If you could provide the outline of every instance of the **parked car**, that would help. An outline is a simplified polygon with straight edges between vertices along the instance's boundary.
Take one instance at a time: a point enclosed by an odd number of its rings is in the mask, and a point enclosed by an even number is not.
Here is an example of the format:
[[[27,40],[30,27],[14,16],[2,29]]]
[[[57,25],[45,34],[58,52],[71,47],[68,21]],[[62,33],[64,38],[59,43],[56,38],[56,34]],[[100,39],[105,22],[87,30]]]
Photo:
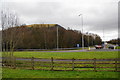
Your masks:
[[[108,49],[114,49],[115,46],[109,46]]]
[[[104,47],[101,45],[95,45],[95,48],[98,49],[102,49]]]

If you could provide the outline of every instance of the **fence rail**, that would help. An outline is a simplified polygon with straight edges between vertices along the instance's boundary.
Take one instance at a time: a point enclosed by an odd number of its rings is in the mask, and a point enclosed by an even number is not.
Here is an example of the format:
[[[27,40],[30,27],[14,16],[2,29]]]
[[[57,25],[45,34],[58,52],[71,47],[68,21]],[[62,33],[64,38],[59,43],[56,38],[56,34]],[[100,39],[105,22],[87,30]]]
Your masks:
[[[94,72],[99,71],[111,71],[120,72],[120,58],[112,59],[95,59],[97,58],[91,59],[73,59],[75,58],[69,59],[54,59],[52,56],[50,59],[38,58],[30,57],[32,58],[26,58],[10,57],[3,57],[2,60],[2,66],[4,67],[17,68],[31,69],[34,70],[36,69],[41,70],[50,70],[54,71],[52,70],[56,71],[54,70],[62,71],[60,70],[71,71],[96,71]]]

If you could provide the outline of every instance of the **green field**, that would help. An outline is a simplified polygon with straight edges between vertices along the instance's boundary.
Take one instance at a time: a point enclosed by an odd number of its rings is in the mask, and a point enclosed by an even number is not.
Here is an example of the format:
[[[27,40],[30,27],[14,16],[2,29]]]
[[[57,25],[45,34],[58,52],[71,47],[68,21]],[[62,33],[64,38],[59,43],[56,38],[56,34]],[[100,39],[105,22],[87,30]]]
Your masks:
[[[118,76],[119,72],[110,72],[104,71],[100,72],[86,71],[51,71],[35,70],[30,70],[22,69],[16,68],[18,69],[3,68],[3,78],[118,78]],[[118,58],[118,51],[114,51],[102,52],[39,52],[31,51],[31,52],[26,51],[23,51],[19,52],[14,52],[14,56],[19,57],[27,57],[32,58],[30,57],[41,58],[49,58],[54,57],[52,58],[68,59],[73,59],[71,58],[80,59],[89,59],[93,58],[102,59],[104,58],[105,59]],[[6,53],[2,53],[4,57],[4,55]]]
[[[118,78],[118,74],[120,73],[116,72],[93,72],[87,71],[83,72],[75,71],[49,71],[35,70],[31,70],[17,69],[13,69],[3,68],[3,78]]]
[[[103,58],[107,59],[112,58],[118,58],[118,51],[114,51],[104,52],[98,52],[100,51],[94,52],[40,52],[30,51],[32,52],[28,51],[30,52],[26,51],[22,51],[20,52],[14,52],[14,56],[19,57],[28,57],[43,58],[49,58],[53,57],[53,58],[68,59],[74,58],[77,59],[88,59],[95,58],[99,59]],[[4,52],[3,55],[4,57]]]

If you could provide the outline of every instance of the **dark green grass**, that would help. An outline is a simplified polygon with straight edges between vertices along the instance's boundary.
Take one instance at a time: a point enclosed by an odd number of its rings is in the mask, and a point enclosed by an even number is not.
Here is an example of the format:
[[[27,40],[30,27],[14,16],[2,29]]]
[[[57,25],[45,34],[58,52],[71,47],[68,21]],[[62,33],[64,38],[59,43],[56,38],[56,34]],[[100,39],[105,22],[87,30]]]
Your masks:
[[[36,52],[32,51],[30,52],[26,51],[23,51],[19,52],[14,52],[14,56],[19,57],[27,57],[32,58],[30,57],[41,58],[49,58],[53,57],[53,58],[68,59],[74,58],[77,59],[90,59],[95,58],[99,59],[104,58],[106,59],[111,58],[118,58],[118,51],[111,51],[105,52],[107,51],[103,52],[105,51],[97,52]],[[4,52],[3,55],[4,57]]]
[[[35,70],[29,70],[19,69],[15,69],[3,68],[3,76],[2,74],[3,78],[118,78],[118,74],[120,73],[116,72],[93,72],[91,71],[92,72],[88,71],[84,71],[86,72],[82,71],[83,72],[77,71],[49,71]]]

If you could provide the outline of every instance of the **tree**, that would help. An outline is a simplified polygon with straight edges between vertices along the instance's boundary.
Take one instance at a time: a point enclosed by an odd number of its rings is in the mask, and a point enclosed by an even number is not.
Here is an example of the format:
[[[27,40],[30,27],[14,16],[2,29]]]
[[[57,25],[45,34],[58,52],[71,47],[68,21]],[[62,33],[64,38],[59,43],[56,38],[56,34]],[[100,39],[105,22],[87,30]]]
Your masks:
[[[56,32],[57,34],[56,27],[58,26],[54,25],[50,26],[52,24],[39,24],[35,25],[35,24],[33,25],[21,25],[20,27],[14,27],[4,30],[4,32],[8,32],[13,30],[10,29],[15,29],[17,28],[17,33],[14,34],[20,35],[19,36],[19,40],[18,38],[19,43],[16,44],[14,48],[17,49],[22,49],[20,48],[25,49],[52,49],[56,48],[57,41],[56,36]],[[59,26],[58,36],[59,42],[59,48],[71,48],[76,47],[76,44],[80,44],[80,48],[81,47],[82,41],[81,42],[82,38],[82,33],[80,31],[69,29],[71,30],[67,30],[61,26]],[[88,47],[88,43],[90,47],[91,46],[92,46],[96,44],[101,44],[101,38],[97,35],[92,33],[90,34],[84,34],[84,40],[85,44],[84,42],[85,47]],[[15,42],[17,37],[18,36],[14,35],[15,38],[12,40],[15,40]],[[8,37],[10,37],[9,35],[6,40],[10,41]],[[89,38],[89,43],[88,40],[88,36]],[[48,27],[46,26],[49,25]]]
[[[8,10],[2,10],[1,13],[1,17],[2,31],[2,41],[3,51],[6,52],[12,56],[14,51],[14,49],[20,38],[20,34],[22,30],[22,28],[19,28],[19,21],[17,15],[15,13],[11,12]]]
[[[112,44],[116,44],[120,45],[120,38],[116,38],[118,39],[113,39],[106,42]]]

